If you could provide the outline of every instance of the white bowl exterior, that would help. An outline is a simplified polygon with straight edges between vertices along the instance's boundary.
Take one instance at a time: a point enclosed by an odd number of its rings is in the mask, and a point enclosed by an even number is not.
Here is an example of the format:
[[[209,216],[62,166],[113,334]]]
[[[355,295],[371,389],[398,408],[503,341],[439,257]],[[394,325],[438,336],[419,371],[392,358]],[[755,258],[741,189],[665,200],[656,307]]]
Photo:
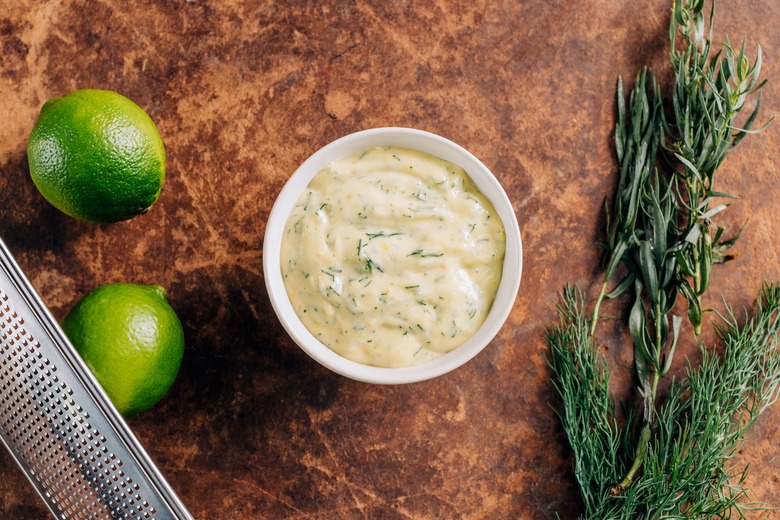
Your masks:
[[[324,366],[341,375],[360,381],[377,384],[399,384],[421,381],[442,375],[459,367],[474,357],[495,337],[510,313],[519,288],[522,268],[522,246],[518,223],[510,201],[497,179],[477,158],[460,146],[438,135],[415,129],[388,127],[367,130],[348,135],[330,143],[309,157],[292,175],[281,191],[269,215],[263,246],[263,265],[266,288],[273,307],[287,333],[310,356]],[[376,367],[355,362],[341,356],[317,340],[299,319],[289,299],[281,273],[280,260],[281,243],[289,213],[300,195],[317,173],[330,163],[355,153],[377,146],[407,148],[427,153],[461,166],[466,171],[477,187],[491,202],[503,223],[506,234],[506,249],[501,280],[494,302],[484,323],[473,336],[458,348],[433,360],[417,365],[395,368]]]

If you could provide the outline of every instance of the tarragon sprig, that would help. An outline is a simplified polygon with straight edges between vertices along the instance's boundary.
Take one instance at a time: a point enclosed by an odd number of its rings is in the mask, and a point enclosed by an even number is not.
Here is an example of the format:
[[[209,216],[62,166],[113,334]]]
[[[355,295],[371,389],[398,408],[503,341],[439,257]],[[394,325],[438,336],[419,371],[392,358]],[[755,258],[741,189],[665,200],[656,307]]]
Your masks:
[[[592,314],[590,334],[594,335],[599,316],[600,306],[605,297],[615,297],[630,287],[634,279],[633,272],[629,271],[623,280],[612,290],[608,292],[609,285],[615,276],[618,268],[626,260],[629,251],[637,240],[637,223],[641,218],[641,203],[653,171],[660,142],[659,128],[660,122],[661,96],[653,75],[646,69],[638,74],[635,87],[629,95],[627,106],[623,90],[623,79],[618,77],[617,96],[617,110],[618,114],[614,140],[619,169],[618,186],[611,210],[606,207],[607,225],[606,260],[603,280]]]
[[[621,78],[618,82],[617,97],[618,114],[615,136],[615,145],[619,168],[619,181],[611,212],[607,212],[607,258],[604,277],[593,311],[589,334],[594,337],[602,300],[606,297],[613,298],[633,288],[634,298],[629,320],[629,327],[634,347],[634,357],[643,405],[642,426],[632,464],[610,490],[616,495],[631,485],[641,467],[654,423],[656,402],[659,381],[670,369],[680,329],[680,318],[670,315],[676,301],[678,269],[675,251],[678,239],[677,223],[680,218],[680,208],[676,198],[676,179],[663,176],[656,166],[662,126],[662,97],[652,72],[643,69],[637,76],[636,83],[625,104]],[[623,278],[611,291],[607,291],[621,264],[624,268]]]
[[[682,240],[676,253],[678,262],[683,274],[680,278],[680,291],[689,303],[688,315],[696,332],[700,332],[703,311],[701,297],[708,288],[713,265],[731,258],[726,252],[740,235],[724,240],[722,227],[713,228],[713,217],[727,208],[726,204],[712,205],[716,199],[737,197],[715,190],[714,174],[727,155],[748,134],[762,131],[772,120],[756,130],[752,129],[760,111],[762,98],[760,89],[766,82],[759,80],[763,53],[758,45],[756,59],[751,63],[745,52],[746,46],[744,39],[740,50],[735,50],[727,39],[722,50],[710,56],[715,1],[711,5],[708,30],[705,34],[705,0],[681,0],[674,4],[670,25],[670,60],[676,74],[672,94],[672,114],[668,120],[664,118],[663,146],[676,162],[674,169],[680,180],[681,190],[678,199],[685,209],[680,231]],[[757,99],[754,107],[741,127],[736,126],[736,120],[749,98],[757,93]]]

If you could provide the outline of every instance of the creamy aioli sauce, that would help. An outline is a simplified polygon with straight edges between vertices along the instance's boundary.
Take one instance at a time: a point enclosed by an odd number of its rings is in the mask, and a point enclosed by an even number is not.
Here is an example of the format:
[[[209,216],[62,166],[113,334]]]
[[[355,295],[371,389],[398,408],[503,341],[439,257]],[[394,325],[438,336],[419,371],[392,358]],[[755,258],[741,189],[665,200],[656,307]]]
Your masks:
[[[317,174],[300,197],[288,218],[281,246],[281,272],[293,307],[307,329],[324,344],[344,357],[365,364],[383,367],[409,366],[435,358],[462,345],[480,327],[489,312],[500,281],[505,248],[504,226],[489,201],[480,193],[462,168],[428,154],[400,148],[376,148],[333,162]]]

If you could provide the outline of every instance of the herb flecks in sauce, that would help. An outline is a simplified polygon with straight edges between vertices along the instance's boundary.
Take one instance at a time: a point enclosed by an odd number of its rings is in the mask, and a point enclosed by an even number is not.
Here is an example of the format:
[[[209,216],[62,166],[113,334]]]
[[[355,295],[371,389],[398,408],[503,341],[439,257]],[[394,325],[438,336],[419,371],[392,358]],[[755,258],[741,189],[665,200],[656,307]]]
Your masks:
[[[390,367],[407,366],[433,359],[460,346],[477,331],[490,310],[501,276],[505,245],[504,229],[490,202],[480,193],[462,168],[427,154],[399,148],[374,148],[332,163],[316,175],[289,216],[281,253],[285,284],[292,304],[305,326],[325,344],[344,357],[366,364]]]

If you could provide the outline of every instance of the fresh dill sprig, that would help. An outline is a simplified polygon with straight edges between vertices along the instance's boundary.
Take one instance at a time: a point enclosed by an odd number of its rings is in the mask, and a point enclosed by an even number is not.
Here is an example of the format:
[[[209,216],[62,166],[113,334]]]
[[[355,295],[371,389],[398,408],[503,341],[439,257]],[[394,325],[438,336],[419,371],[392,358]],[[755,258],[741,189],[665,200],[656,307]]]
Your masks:
[[[722,356],[702,345],[702,362],[698,367],[688,366],[687,377],[682,383],[672,385],[667,398],[659,411],[659,428],[654,441],[649,447],[642,478],[637,483],[636,497],[641,499],[642,507],[638,508],[643,517],[690,518],[730,518],[733,513],[743,518],[743,510],[765,508],[759,504],[742,503],[747,494],[744,484],[747,469],[738,469],[729,465],[729,459],[736,454],[751,427],[762,412],[777,400],[780,389],[780,346],[777,341],[780,330],[780,285],[765,285],[758,298],[755,312],[742,326],[729,308],[716,329],[724,350]]]
[[[628,442],[621,434],[609,388],[609,371],[606,360],[593,343],[585,310],[584,296],[580,290],[567,286],[561,294],[558,308],[559,322],[545,334],[550,350],[548,361],[553,373],[553,383],[563,402],[559,417],[574,454],[574,475],[578,482],[585,507],[585,518],[595,518],[609,495],[611,485],[622,477],[624,464],[622,455]]]
[[[630,416],[623,427],[619,425],[609,387],[610,372],[605,359],[592,342],[585,310],[586,302],[580,290],[567,286],[561,294],[558,309],[559,321],[546,334],[554,385],[562,401],[559,417],[574,454],[574,472],[584,504],[583,519],[690,518],[730,518],[733,513],[743,518],[746,510],[767,509],[764,505],[745,502],[747,491],[744,485],[748,468],[739,469],[729,464],[760,414],[777,401],[780,391],[780,284],[764,285],[757,300],[755,313],[741,325],[728,307],[717,330],[723,349],[723,355],[701,344],[702,362],[699,366],[688,365],[687,376],[681,383],[673,383],[657,414],[652,436],[646,444],[642,471],[633,484],[616,494],[612,485],[628,467],[638,447],[632,436],[634,418]]]

